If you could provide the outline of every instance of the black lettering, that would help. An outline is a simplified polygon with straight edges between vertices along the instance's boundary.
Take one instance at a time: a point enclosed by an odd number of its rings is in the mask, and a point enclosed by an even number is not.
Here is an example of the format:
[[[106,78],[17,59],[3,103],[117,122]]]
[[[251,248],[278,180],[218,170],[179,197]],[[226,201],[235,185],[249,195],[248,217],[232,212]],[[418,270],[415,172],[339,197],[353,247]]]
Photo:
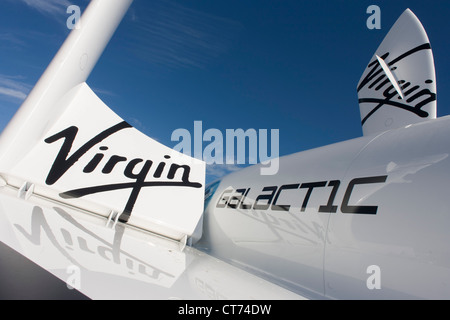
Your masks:
[[[101,153],[97,153],[84,169],[83,172],[86,173],[90,173],[94,171],[103,158],[104,156],[105,155]],[[104,151],[108,150],[108,147],[104,146],[103,146],[99,148],[100,150]]]
[[[387,98],[386,99],[390,100],[394,98],[398,94],[396,90],[393,85],[391,85],[383,92],[383,96]]]
[[[304,183],[300,186],[300,189],[307,188],[308,188],[308,190],[303,202],[301,210],[301,212],[304,212],[306,208],[310,197],[314,188],[319,187],[325,187],[327,183],[327,181],[321,181],[323,182]]]
[[[98,152],[93,158],[86,166],[83,171],[85,173],[90,173],[94,171],[103,158],[104,156],[104,154],[99,154]]]
[[[279,196],[283,190],[296,189],[298,188],[300,184],[290,184],[286,185],[282,185],[279,189],[276,195],[272,204],[271,209],[275,211],[289,211],[290,207],[290,205],[283,205],[277,204],[277,201]]]
[[[77,189],[72,190],[64,192],[59,194],[63,199],[67,199],[80,198],[92,194],[105,192],[126,189],[131,189],[135,187],[134,181],[129,183],[121,183],[95,186]],[[173,182],[169,181],[145,181],[142,186],[145,187],[171,187],[169,186],[178,187],[182,187],[201,188],[202,184],[197,182],[193,182],[187,181],[188,182],[178,181]]]
[[[328,182],[328,187],[332,186],[333,188],[330,194],[327,205],[325,206],[319,206],[319,212],[324,213],[336,213],[338,207],[333,205],[334,200],[340,185],[340,181],[338,180],[333,180]]]
[[[244,195],[244,197],[243,197],[239,207],[241,209],[247,210],[245,209],[251,209],[252,205],[250,204],[246,204],[244,203],[247,196],[250,190],[250,188],[248,188]]]
[[[235,191],[237,192],[235,193],[240,193],[240,195],[239,196],[233,195],[228,203],[228,207],[235,209],[236,209],[240,202],[241,202],[242,198],[244,195],[246,191],[246,189],[239,189]]]
[[[383,183],[385,182],[388,176],[376,176],[370,177],[358,178],[351,180],[348,186],[346,191],[341,205],[341,209],[342,213],[361,214],[371,214],[373,215],[377,213],[378,206],[355,206],[349,205],[349,201],[353,190],[356,185],[364,184]]]
[[[406,97],[416,90],[420,88],[421,87],[417,85],[415,86],[414,86],[410,89],[409,90],[404,92],[405,97]]]
[[[102,171],[102,173],[107,174],[111,173],[117,163],[122,162],[126,162],[128,158],[116,155],[113,155],[109,160],[105,166]]]
[[[182,165],[172,164],[169,171],[167,178],[170,179],[174,179],[176,173],[178,169],[183,169],[182,179],[180,179],[184,182],[189,182],[190,168],[190,167],[186,165]]]
[[[277,189],[277,186],[269,186],[263,188],[263,192],[270,191],[272,192],[269,194],[263,194],[258,196],[255,201],[253,205],[253,209],[256,210],[266,210],[269,208],[273,198]],[[263,200],[265,200],[268,202],[265,204],[259,204],[257,203]]]
[[[147,160],[144,164],[142,169],[137,175],[133,172],[137,164],[143,162],[143,159],[141,159],[137,158],[130,161],[126,167],[124,171],[124,175],[129,178],[144,182],[147,175],[153,163],[151,160]]]
[[[119,221],[124,222],[128,221],[136,201],[143,186],[144,188],[145,180],[151,167],[153,163],[151,160],[147,160],[144,164],[141,170],[138,174],[133,173],[135,166],[139,163],[143,161],[143,159],[135,159],[130,161],[125,169],[124,174],[127,177],[131,179],[136,179],[135,183],[130,196],[125,207],[124,212],[120,215]]]
[[[166,164],[165,162],[161,162],[158,166],[153,176],[155,178],[160,178],[164,169]]]
[[[375,88],[375,91],[377,91],[384,87],[385,85],[390,83],[390,81],[391,80],[387,79],[385,80],[379,85]]]
[[[93,147],[111,135],[119,131],[128,128],[132,126],[124,121],[105,130],[90,140],[81,147],[69,157],[67,156],[71,150],[74,141],[78,132],[78,128],[74,126],[68,128],[44,140],[46,143],[50,144],[64,138],[63,144],[50,170],[46,180],[46,185],[52,185],[58,181],[81,157]]]
[[[164,169],[166,164],[165,162],[161,162],[158,166],[153,176],[155,178],[160,178]],[[163,157],[166,159],[170,159],[170,156],[166,155]]]
[[[408,104],[409,103],[414,101],[419,98],[423,96],[427,96],[429,97],[425,99],[415,105],[415,108],[419,109],[423,106],[427,104],[436,100],[436,94],[432,92],[428,89],[424,89],[420,91],[407,99]]]
[[[359,103],[374,103],[378,104],[362,119],[362,125],[378,110],[385,105],[402,109],[413,113],[420,117],[424,118],[429,116],[428,112],[421,110],[422,107],[436,100],[436,94],[427,89],[423,89],[411,97],[408,98],[404,104],[397,101],[391,101],[397,94],[392,85],[383,92],[385,99],[371,98],[363,98],[359,99]],[[361,82],[357,89],[358,92],[367,85],[370,90],[376,85],[375,90],[377,91],[391,82],[387,79],[384,74],[381,75],[371,83],[370,82],[382,72],[376,59],[368,65],[369,70],[365,78]],[[413,54],[423,50],[430,50],[431,48],[430,43],[425,43],[410,50],[401,55],[396,58],[391,60],[388,65],[392,70],[396,70],[394,64]],[[408,97],[411,93],[420,88],[420,86],[414,86],[406,92],[404,92],[404,97]],[[399,80],[398,83],[403,84],[402,91],[411,85],[411,83],[404,80]],[[427,96],[423,100],[413,106],[406,103],[411,103],[423,96]],[[387,53],[382,56],[383,61],[390,54]],[[400,96],[397,97],[401,100]],[[381,80],[382,82],[378,84]]]
[[[220,197],[216,205],[216,208],[225,208],[227,206],[229,198],[229,196],[225,196],[225,194],[233,193],[232,192],[232,190],[225,190]]]
[[[371,89],[379,82],[384,79],[385,79],[386,75],[384,73],[373,82],[367,87],[370,89]],[[379,72],[383,71],[380,68]]]
[[[372,68],[361,82],[357,89],[358,92],[364,87],[375,77],[382,72],[383,72],[382,68],[380,68],[380,63],[379,65],[378,60],[373,60],[368,66],[368,68]],[[389,53],[387,53],[383,55],[381,57],[384,61],[389,55]],[[378,79],[377,82],[379,81]]]

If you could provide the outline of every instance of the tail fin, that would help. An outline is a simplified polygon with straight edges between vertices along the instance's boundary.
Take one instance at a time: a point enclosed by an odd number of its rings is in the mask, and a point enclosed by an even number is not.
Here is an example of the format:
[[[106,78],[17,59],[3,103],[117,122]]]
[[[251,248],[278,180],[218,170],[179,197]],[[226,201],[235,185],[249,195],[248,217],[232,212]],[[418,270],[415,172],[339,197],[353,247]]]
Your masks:
[[[134,129],[111,110],[95,95],[85,82],[119,23],[133,0],[93,0],[81,19],[82,29],[74,29],[37,84],[0,137],[0,173],[7,185],[19,189],[18,196],[27,198],[33,195],[61,202],[145,229],[175,239],[180,240],[193,233],[203,211],[205,168],[204,163],[171,150]]]
[[[364,135],[368,135],[404,126],[426,120],[436,118],[436,81],[433,56],[430,43],[426,33],[420,22],[411,10],[407,9],[400,17],[391,29],[377,50],[363,74],[357,87],[363,131]]]

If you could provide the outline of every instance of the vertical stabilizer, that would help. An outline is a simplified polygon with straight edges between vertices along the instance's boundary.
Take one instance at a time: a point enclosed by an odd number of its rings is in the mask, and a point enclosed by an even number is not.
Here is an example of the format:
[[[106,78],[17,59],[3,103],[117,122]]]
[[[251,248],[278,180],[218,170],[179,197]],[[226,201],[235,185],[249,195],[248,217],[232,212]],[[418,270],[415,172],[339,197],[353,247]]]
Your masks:
[[[388,130],[398,128],[418,122],[436,118],[436,81],[434,63],[432,52],[428,37],[421,23],[411,10],[407,9],[400,17],[391,29],[375,53],[363,74],[357,87],[363,131],[364,135],[374,134]]]

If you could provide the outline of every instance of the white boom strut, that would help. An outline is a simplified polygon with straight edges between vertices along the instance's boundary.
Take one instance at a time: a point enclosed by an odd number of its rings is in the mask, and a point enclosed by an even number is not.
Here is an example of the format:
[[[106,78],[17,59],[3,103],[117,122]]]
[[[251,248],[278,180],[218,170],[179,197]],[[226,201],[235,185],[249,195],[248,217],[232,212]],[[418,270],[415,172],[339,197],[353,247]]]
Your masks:
[[[82,27],[73,29],[69,36],[24,102],[0,136],[0,169],[7,170],[23,157],[25,153],[34,146],[51,123],[56,120],[63,111],[57,101],[72,88],[86,81],[97,62],[128,9],[134,0],[92,0],[80,20]],[[11,146],[16,146],[12,150]]]

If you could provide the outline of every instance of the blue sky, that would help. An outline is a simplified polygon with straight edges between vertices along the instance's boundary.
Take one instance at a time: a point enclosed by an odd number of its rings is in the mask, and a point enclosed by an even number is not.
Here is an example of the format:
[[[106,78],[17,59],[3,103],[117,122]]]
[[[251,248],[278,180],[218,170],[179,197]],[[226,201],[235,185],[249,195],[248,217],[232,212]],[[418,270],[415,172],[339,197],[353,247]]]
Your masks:
[[[412,9],[422,22],[430,38],[436,65],[438,93],[438,116],[450,115],[450,63],[448,59],[450,26],[448,19],[450,4],[448,0],[418,1],[283,0],[229,0],[225,1],[211,0],[135,0],[133,4],[87,82],[106,103],[123,118],[140,130],[164,144],[173,147],[178,143],[171,140],[172,131],[183,127],[193,133],[195,121],[202,121],[203,129],[216,128],[225,133],[225,129],[280,129],[280,156],[362,136],[356,90],[356,86],[367,63],[393,23],[407,7]],[[68,34],[66,8],[71,4],[79,5],[82,10],[88,5],[88,0],[2,0],[0,6],[0,129],[4,128],[47,66]],[[370,30],[366,27],[367,7],[374,4],[381,8],[381,30]],[[208,167],[208,181],[228,171],[236,170],[236,165]]]

